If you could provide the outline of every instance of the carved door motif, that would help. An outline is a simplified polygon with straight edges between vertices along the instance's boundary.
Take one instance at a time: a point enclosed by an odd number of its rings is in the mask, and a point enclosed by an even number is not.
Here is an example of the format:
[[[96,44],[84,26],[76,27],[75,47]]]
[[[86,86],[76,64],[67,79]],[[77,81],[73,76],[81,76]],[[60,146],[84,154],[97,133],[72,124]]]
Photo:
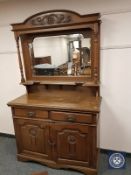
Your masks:
[[[48,131],[45,126],[45,121],[44,123],[40,121],[35,121],[19,119],[15,119],[14,121],[16,129],[19,130],[19,135],[16,135],[17,138],[18,136],[18,144],[19,150],[21,153],[32,154],[41,153],[45,155],[47,155],[47,139]]]
[[[83,126],[75,124],[68,124],[66,125],[62,124],[58,124],[60,125],[55,125],[54,131],[56,142],[56,147],[57,151],[56,160],[57,161],[61,163],[67,162],[70,164],[76,164],[83,165],[87,166],[89,161],[89,149],[88,130],[88,126]]]

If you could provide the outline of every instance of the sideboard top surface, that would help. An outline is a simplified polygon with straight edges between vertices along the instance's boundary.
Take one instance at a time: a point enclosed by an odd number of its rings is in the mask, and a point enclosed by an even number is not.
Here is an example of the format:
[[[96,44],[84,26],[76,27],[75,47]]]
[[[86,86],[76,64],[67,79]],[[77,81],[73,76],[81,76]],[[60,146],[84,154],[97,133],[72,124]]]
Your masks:
[[[100,105],[101,97],[89,97],[82,95],[74,93],[70,94],[71,93],[65,93],[63,94],[59,92],[58,94],[49,92],[45,94],[32,93],[23,95],[8,103],[9,106],[15,106],[34,107],[38,107],[47,109],[52,110],[57,110],[57,109],[61,110],[65,110],[70,111],[70,110],[74,111],[92,112],[99,112],[100,110]]]

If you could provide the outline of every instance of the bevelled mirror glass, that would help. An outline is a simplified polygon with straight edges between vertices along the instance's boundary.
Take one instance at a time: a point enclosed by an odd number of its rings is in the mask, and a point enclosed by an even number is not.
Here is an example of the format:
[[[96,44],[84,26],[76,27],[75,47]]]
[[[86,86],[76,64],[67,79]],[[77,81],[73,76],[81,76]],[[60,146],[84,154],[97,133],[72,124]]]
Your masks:
[[[36,37],[34,38],[32,43],[29,44],[31,58],[32,60],[32,71],[34,76],[86,76],[91,77],[91,63],[92,65],[91,58],[91,38],[87,37],[84,37],[83,34],[77,33],[75,34],[69,34],[56,36],[40,37]]]

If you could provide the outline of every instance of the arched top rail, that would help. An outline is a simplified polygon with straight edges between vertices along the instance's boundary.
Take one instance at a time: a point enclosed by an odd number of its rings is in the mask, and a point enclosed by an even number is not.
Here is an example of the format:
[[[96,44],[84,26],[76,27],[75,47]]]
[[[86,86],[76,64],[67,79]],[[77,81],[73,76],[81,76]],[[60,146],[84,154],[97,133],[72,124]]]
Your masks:
[[[67,30],[78,28],[78,25],[80,29],[80,24],[83,29],[83,25],[88,24],[87,27],[92,28],[93,28],[91,24],[91,27],[90,24],[98,23],[100,22],[100,15],[101,14],[97,13],[86,15],[80,15],[80,14],[73,11],[67,10],[51,10],[49,11],[41,12],[31,16],[27,18],[24,22],[12,24],[13,30],[15,33],[16,31],[16,35],[19,35],[28,33],[43,32],[43,29],[47,29],[47,27],[49,32],[51,29],[52,28],[60,28],[64,27],[66,31]],[[65,28],[66,26],[67,28],[67,29]]]

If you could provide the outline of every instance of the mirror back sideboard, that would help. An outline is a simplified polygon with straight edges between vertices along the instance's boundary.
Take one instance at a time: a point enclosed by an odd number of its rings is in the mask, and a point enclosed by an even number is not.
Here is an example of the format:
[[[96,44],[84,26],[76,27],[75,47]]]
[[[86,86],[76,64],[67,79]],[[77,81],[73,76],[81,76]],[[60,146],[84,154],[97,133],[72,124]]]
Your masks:
[[[98,126],[101,99],[99,91],[100,85],[99,63],[100,29],[100,13],[85,15],[81,15],[75,12],[66,10],[52,10],[50,11],[42,12],[34,15],[28,18],[22,23],[12,24],[12,29],[14,33],[17,47],[20,72],[21,74],[21,84],[26,87],[27,93],[8,103],[12,110],[12,116],[14,124],[17,147],[17,159],[23,161],[36,161],[54,168],[68,168],[77,170],[87,174],[97,174],[98,170],[99,137]]]

